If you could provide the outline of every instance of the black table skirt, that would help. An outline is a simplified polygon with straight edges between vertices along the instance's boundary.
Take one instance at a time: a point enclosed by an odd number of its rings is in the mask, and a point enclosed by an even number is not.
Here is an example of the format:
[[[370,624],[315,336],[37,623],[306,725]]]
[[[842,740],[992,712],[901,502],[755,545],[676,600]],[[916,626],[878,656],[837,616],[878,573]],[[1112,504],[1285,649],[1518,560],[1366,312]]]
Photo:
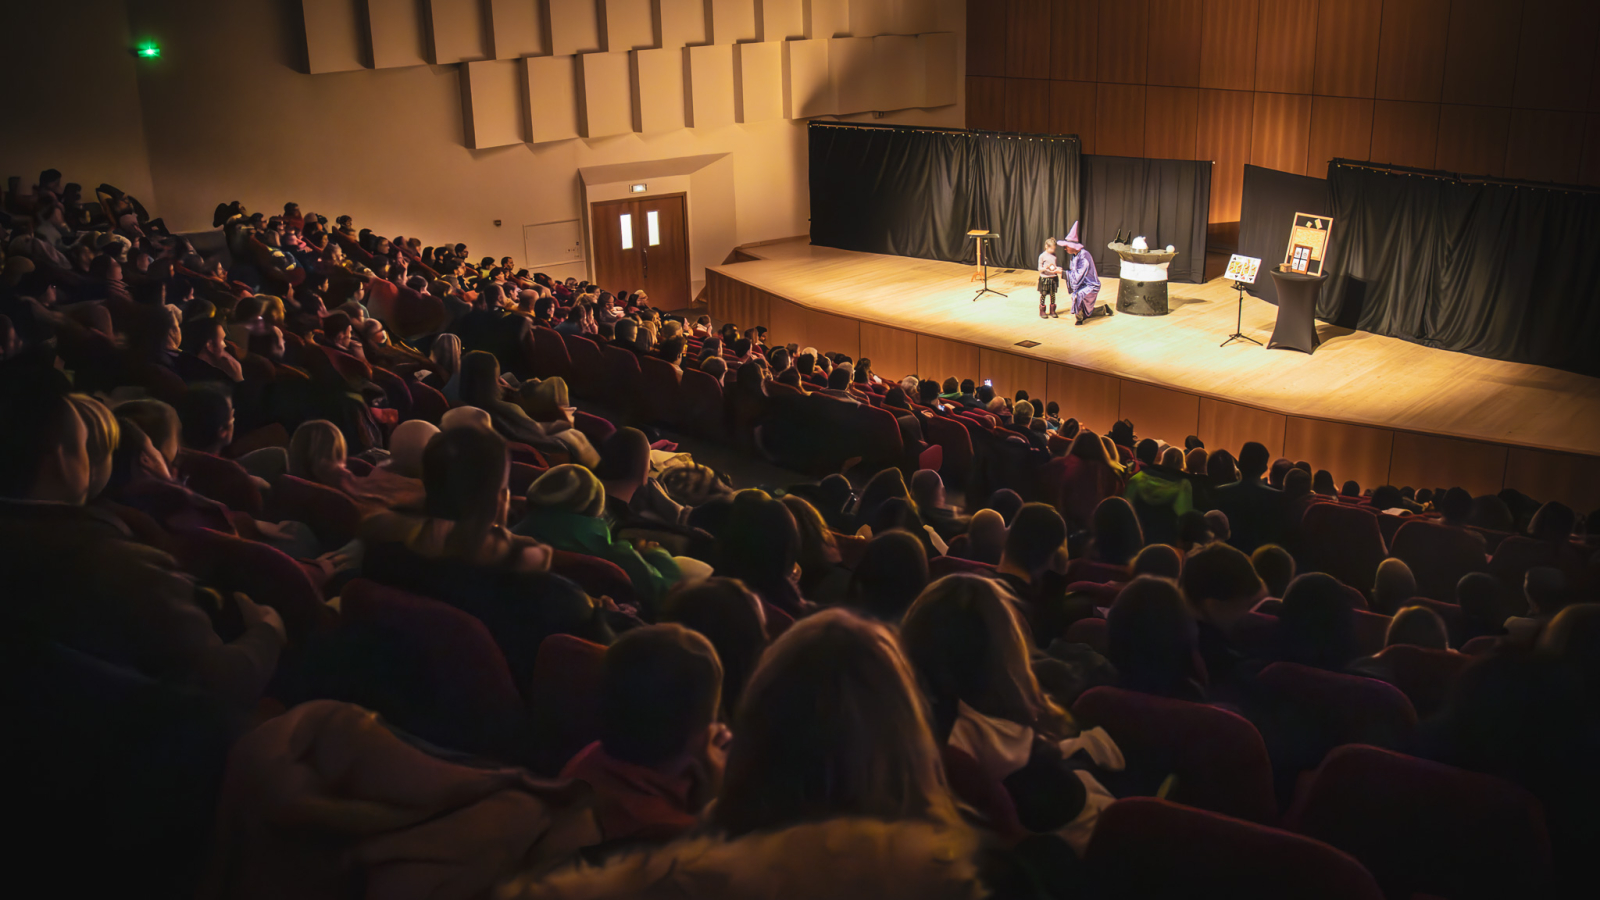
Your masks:
[[[1276,268],[1269,270],[1278,292],[1278,311],[1276,324],[1267,349],[1293,349],[1312,354],[1320,342],[1316,328],[1314,313],[1325,275],[1314,276],[1293,272],[1285,272]]]

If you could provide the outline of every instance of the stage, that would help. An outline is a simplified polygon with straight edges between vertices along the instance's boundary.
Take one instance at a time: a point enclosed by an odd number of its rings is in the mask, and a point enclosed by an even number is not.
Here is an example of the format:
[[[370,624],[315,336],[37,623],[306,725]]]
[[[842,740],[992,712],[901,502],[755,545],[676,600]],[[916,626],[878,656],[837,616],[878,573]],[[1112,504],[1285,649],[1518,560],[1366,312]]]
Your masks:
[[[1101,431],[1118,418],[1132,418],[1138,433],[1178,444],[1195,433],[1209,446],[1236,449],[1247,440],[1260,440],[1276,455],[1305,460],[1368,487],[1384,483],[1429,487],[1460,484],[1477,494],[1513,487],[1541,499],[1561,499],[1587,512],[1600,502],[1600,379],[1552,369],[1475,357],[1318,323],[1322,344],[1314,355],[1238,342],[1219,346],[1235,328],[1236,294],[1227,280],[1169,286],[1171,313],[1163,317],[1112,316],[1076,326],[1061,303],[1062,318],[1039,320],[1033,270],[990,270],[990,286],[1010,294],[971,300],[981,284],[969,281],[973,266],[816,247],[800,238],[740,248],[733,263],[708,268],[705,294],[712,317],[745,327],[766,324],[771,346],[792,342],[869,359],[882,377],[971,377],[992,380],[996,391],[1010,397],[1018,388],[1061,404],[1063,413]],[[1242,332],[1266,344],[1273,328],[1277,307],[1245,295]],[[1116,304],[1117,281],[1105,277],[1100,302]]]

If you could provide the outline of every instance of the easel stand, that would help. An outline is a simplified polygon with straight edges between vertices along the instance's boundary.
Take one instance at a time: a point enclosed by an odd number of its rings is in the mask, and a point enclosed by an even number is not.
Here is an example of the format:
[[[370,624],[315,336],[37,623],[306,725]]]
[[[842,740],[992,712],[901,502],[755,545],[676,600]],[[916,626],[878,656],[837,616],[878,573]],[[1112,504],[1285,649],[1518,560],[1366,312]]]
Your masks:
[[[996,239],[999,235],[985,231],[969,231],[968,235],[975,240],[977,247],[977,262],[982,274],[983,285],[973,298],[974,302],[986,293],[1004,297],[1008,294],[990,288],[988,280],[987,264],[983,249],[987,241]]]
[[[1262,347],[1262,343],[1242,333],[1242,304],[1245,288],[1241,282],[1235,281],[1233,287],[1238,293],[1238,310],[1236,318],[1236,331],[1227,338],[1220,346],[1224,347],[1236,340],[1248,341]]]

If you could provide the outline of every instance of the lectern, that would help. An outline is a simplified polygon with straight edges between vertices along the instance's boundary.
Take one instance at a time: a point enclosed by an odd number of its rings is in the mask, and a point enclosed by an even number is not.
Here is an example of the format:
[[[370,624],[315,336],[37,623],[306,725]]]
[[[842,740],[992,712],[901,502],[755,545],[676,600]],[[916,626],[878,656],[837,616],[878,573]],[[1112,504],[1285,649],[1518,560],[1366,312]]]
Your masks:
[[[976,280],[981,273],[983,285],[972,299],[976,302],[984,293],[990,293],[1000,296],[1007,296],[1006,292],[1000,292],[989,287],[987,269],[987,264],[984,251],[985,244],[998,238],[1000,234],[981,229],[974,229],[966,233],[976,242],[977,262],[979,272],[975,272],[972,280]]]

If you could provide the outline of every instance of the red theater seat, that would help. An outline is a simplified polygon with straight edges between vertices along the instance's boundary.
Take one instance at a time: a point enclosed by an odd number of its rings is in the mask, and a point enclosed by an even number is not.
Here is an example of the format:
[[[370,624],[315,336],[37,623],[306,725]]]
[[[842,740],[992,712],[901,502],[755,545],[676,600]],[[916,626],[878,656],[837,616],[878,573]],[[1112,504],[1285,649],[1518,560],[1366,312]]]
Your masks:
[[[1487,567],[1485,544],[1480,536],[1466,529],[1456,528],[1413,517],[1401,526],[1391,544],[1392,555],[1405,561],[1415,577],[1419,594],[1436,600],[1451,601],[1455,599],[1456,585],[1463,576],[1471,572],[1484,571]]]
[[[1400,746],[1412,736],[1418,718],[1409,699],[1397,688],[1381,680],[1327,671],[1292,663],[1278,662],[1265,667],[1257,679],[1266,692],[1316,720],[1324,749],[1348,743],[1370,743],[1382,746]]]
[[[563,335],[571,361],[573,376],[569,381],[570,394],[588,399],[603,399],[605,388],[605,363],[599,347],[592,339],[578,335]]]
[[[1108,651],[1108,633],[1106,620],[1096,617],[1086,617],[1073,622],[1063,634],[1063,639],[1070,643],[1084,644],[1104,656]]]
[[[285,474],[274,482],[268,518],[273,521],[289,520],[302,522],[311,527],[325,552],[344,546],[356,537],[361,518],[359,509],[351,498],[329,487]]]
[[[220,503],[235,511],[244,513],[259,519],[263,513],[263,499],[259,489],[248,473],[235,461],[197,451],[185,449],[180,451],[174,462],[176,472],[190,488],[203,496]]]
[[[1343,583],[1365,592],[1369,591],[1374,583],[1377,569],[1388,552],[1375,514],[1366,508],[1330,503],[1315,503],[1306,510],[1302,523],[1306,559],[1305,570],[1328,573]]]
[[[540,644],[527,694],[529,713],[539,736],[537,769],[554,775],[582,748],[599,739],[601,728],[601,684],[605,647],[566,634],[555,634],[544,639]]]
[[[551,328],[540,326],[533,326],[532,333],[534,349],[532,363],[533,374],[538,378],[560,377],[569,382],[569,389],[574,371],[572,361],[562,335]]]

